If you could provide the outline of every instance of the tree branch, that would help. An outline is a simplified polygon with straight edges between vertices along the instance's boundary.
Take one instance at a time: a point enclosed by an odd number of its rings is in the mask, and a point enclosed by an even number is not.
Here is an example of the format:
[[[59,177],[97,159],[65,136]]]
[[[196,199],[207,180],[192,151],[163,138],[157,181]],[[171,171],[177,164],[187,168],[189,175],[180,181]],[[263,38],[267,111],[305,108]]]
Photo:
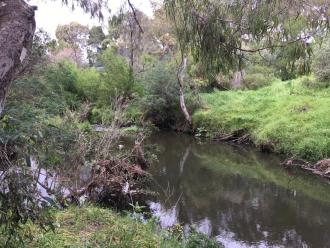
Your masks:
[[[145,33],[144,32],[141,26],[139,21],[138,20],[136,13],[136,9],[135,8],[132,4],[130,0],[127,0],[129,6],[132,11],[133,15],[135,21],[138,26],[141,33]]]

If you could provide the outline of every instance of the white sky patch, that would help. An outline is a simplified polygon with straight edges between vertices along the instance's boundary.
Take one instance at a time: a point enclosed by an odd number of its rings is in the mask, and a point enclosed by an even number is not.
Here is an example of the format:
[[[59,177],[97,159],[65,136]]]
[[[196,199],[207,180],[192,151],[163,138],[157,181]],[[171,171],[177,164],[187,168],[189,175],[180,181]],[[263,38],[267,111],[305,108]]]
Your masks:
[[[70,7],[62,5],[61,0],[51,1],[53,0],[31,0],[27,3],[38,6],[38,10],[36,12],[36,17],[37,27],[45,30],[55,39],[55,31],[58,25],[67,24],[71,22],[77,22],[87,26],[101,25],[104,27],[107,23],[107,17],[104,18],[103,24],[97,19],[91,19],[89,14],[84,13],[80,8],[76,8],[73,12]],[[152,16],[152,8],[149,0],[131,0],[132,4],[139,9],[148,15],[148,16]],[[120,7],[126,1],[122,0],[109,0],[109,5],[112,12],[110,13],[116,13]]]

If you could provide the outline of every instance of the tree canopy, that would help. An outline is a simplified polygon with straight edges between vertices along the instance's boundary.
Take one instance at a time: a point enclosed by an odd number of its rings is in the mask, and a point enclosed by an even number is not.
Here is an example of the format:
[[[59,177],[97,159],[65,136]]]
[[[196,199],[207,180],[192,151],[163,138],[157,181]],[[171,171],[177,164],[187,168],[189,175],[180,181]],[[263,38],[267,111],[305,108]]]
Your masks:
[[[247,52],[257,52],[266,49],[273,51],[277,48],[287,47],[286,46],[304,43],[305,39],[310,36],[323,35],[329,26],[329,2],[325,0],[314,1],[294,0],[224,0],[220,1],[210,0],[165,0],[165,4],[168,15],[174,23],[178,41],[183,53],[191,52],[195,60],[201,62],[207,72],[215,72],[228,71],[234,68],[239,69],[241,65],[243,54]],[[293,55],[293,60],[297,57]]]

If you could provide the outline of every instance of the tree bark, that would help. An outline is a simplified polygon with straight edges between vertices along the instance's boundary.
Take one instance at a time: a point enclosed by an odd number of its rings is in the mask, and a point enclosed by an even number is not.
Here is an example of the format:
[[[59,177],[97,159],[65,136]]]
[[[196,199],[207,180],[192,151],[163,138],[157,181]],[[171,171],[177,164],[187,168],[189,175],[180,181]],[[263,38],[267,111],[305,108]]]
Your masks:
[[[242,88],[242,87],[244,83],[244,77],[245,73],[244,70],[239,70],[234,73],[233,78],[231,82],[231,88],[234,89],[238,89]]]
[[[184,77],[187,65],[187,58],[186,56],[182,56],[182,60],[178,70],[177,76],[179,87],[179,93],[180,107],[183,114],[187,122],[191,127],[192,124],[192,119],[186,107],[185,101],[184,90]]]
[[[32,46],[34,32],[36,27],[35,22],[34,13],[37,8],[29,5],[22,0],[0,0],[0,114],[1,116],[4,106],[5,100],[12,82],[23,67],[24,61]]]

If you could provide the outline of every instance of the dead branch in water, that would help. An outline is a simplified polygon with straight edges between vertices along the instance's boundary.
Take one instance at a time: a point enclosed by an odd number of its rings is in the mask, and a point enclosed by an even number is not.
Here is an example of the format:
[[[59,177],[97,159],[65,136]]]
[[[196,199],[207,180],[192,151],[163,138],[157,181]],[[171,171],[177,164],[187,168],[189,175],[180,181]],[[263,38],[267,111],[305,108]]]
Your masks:
[[[239,130],[237,131],[232,133],[226,134],[221,135],[216,138],[216,140],[223,142],[233,143],[238,144],[246,144],[250,143],[250,135],[248,134],[244,134],[244,130]]]
[[[305,160],[301,159],[291,158],[287,159],[281,163],[286,168],[299,168],[326,179],[330,179],[330,159],[327,159],[321,160],[314,164],[314,165]]]

